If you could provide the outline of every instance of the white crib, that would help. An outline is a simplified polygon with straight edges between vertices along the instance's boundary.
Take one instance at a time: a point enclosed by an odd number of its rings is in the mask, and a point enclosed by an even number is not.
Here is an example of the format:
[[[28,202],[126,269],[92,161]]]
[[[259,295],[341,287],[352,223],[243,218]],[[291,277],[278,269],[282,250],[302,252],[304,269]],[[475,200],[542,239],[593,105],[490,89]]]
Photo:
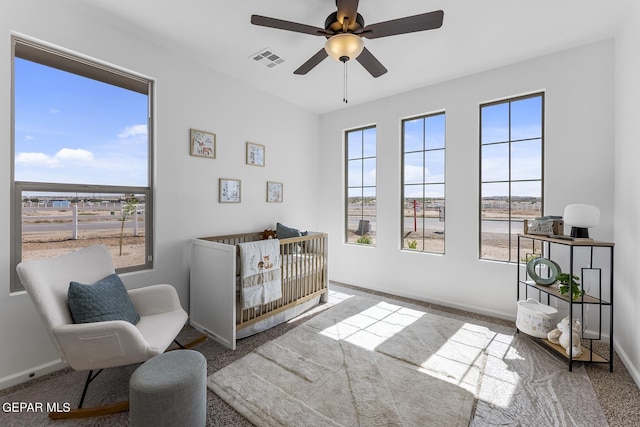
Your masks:
[[[282,298],[260,306],[242,309],[240,305],[239,282],[239,252],[238,243],[261,240],[263,236],[262,232],[210,237],[192,239],[192,249],[190,271],[190,324],[203,333],[231,349],[235,349],[236,340],[265,330],[276,325],[287,321],[318,304],[327,300],[328,290],[327,262],[328,254],[327,233],[311,232],[306,236],[284,239],[280,239]]]

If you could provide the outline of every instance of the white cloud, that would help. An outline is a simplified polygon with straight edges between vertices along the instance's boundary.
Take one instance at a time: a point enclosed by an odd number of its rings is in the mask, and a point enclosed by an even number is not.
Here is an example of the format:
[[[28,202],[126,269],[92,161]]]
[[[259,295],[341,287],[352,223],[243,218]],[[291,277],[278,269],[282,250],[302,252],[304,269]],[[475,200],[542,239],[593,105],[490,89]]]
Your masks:
[[[55,154],[54,159],[64,162],[65,161],[77,161],[88,162],[94,160],[94,154],[87,150],[81,149],[77,149],[63,148]]]
[[[423,168],[418,166],[406,165],[406,163],[404,168],[405,178],[405,182],[421,182],[423,177]]]
[[[431,176],[429,170],[419,166],[405,165],[404,171],[405,177],[405,183],[423,183],[423,172],[425,177]]]
[[[49,156],[43,153],[18,153],[15,160],[16,164],[28,166],[50,166],[53,159]]]
[[[56,114],[60,113],[61,110],[55,108],[51,108],[50,111],[51,114]]]
[[[376,185],[376,169],[371,169],[373,170],[365,171],[365,180],[364,185]]]
[[[94,161],[94,155],[92,152],[82,149],[61,148],[54,156],[50,156],[44,153],[18,153],[16,156],[16,164],[26,166],[34,166],[49,167],[53,168],[58,167],[63,167],[71,163],[86,163]]]
[[[127,139],[135,138],[136,140],[141,139],[146,139],[147,135],[147,124],[140,124],[138,125],[127,126],[122,132],[117,135],[121,139]]]

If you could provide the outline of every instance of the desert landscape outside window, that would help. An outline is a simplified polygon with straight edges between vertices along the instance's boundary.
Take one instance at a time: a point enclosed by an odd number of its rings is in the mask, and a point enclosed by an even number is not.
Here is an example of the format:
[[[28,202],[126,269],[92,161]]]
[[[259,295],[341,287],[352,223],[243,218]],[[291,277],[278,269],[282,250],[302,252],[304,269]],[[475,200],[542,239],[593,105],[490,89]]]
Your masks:
[[[441,112],[403,120],[402,127],[403,174],[402,195],[402,249],[407,249],[426,252],[443,254],[445,250],[445,113]]]
[[[19,261],[51,257],[93,244],[104,244],[109,248],[118,272],[152,268],[152,198],[151,107],[152,82],[119,69],[19,38],[13,38],[13,93],[12,236],[12,270],[11,291],[23,290],[14,272]]]
[[[544,169],[543,161],[544,139],[544,93],[528,95],[480,105],[480,259],[515,262],[517,255],[517,234],[523,232],[523,220],[543,216],[543,183]]]
[[[376,126],[363,128],[346,131],[345,136],[346,163],[346,230],[346,242],[367,245],[376,245],[377,218],[376,165]]]

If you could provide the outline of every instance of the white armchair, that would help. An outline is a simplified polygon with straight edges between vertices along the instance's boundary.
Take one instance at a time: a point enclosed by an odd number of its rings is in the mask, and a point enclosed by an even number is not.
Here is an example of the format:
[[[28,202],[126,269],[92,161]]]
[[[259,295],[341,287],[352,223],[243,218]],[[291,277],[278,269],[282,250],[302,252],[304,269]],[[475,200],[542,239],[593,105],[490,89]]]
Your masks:
[[[95,245],[53,258],[21,262],[17,267],[18,276],[39,312],[62,359],[75,370],[90,370],[78,408],[81,408],[89,384],[103,369],[142,362],[165,351],[172,343],[187,321],[188,315],[182,308],[175,288],[165,283],[127,291],[140,317],[136,325],[123,320],[117,320],[75,324],[67,303],[67,292],[71,281],[87,284],[92,284],[115,273],[111,256],[107,248],[101,245]],[[93,416],[92,409],[83,409],[74,414],[50,414],[51,418]],[[120,411],[128,409],[128,402],[121,402],[119,407],[112,410],[102,410],[97,413],[107,413]],[[93,370],[99,371],[93,376]]]

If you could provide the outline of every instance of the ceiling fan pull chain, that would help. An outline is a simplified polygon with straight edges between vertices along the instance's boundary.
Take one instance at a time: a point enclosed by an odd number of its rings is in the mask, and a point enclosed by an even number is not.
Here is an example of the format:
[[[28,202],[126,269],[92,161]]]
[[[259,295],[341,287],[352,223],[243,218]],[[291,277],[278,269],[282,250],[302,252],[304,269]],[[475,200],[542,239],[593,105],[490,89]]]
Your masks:
[[[347,61],[345,61],[344,64],[343,86],[343,101],[345,104],[348,103],[347,94]]]

